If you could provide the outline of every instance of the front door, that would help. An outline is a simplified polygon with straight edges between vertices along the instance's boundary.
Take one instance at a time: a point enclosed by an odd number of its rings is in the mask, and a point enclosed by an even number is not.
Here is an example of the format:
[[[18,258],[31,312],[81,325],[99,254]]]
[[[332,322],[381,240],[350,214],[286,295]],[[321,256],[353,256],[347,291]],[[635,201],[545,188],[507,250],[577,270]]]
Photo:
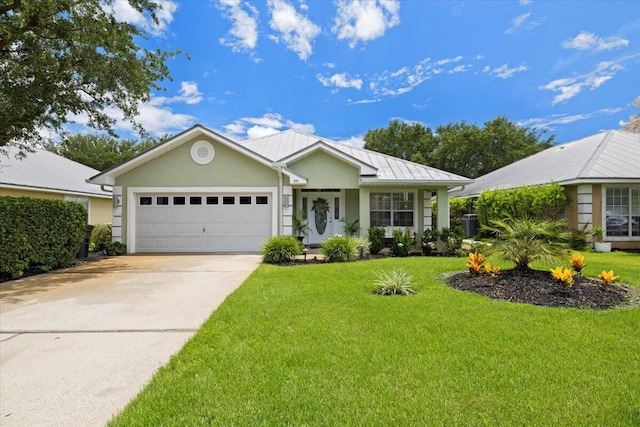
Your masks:
[[[343,234],[344,229],[343,224],[340,220],[343,216],[341,209],[341,195],[337,192],[306,192],[303,197],[306,198],[306,214],[309,228],[308,243],[312,245],[320,244],[332,236],[338,234]]]

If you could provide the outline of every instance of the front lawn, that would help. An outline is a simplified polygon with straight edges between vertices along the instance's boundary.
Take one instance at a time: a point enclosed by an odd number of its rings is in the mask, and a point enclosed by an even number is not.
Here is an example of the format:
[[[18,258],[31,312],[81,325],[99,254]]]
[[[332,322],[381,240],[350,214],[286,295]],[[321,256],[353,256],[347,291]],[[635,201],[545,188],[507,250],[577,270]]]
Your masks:
[[[384,426],[395,425],[605,425],[628,426],[640,424],[640,309],[622,309],[598,311],[538,307],[495,300],[450,288],[437,281],[444,272],[466,269],[464,258],[391,258],[363,262],[285,267],[263,265],[218,308],[195,336],[110,425],[114,426],[299,425],[317,426],[350,425]],[[623,282],[640,288],[639,255],[587,253],[585,274],[596,277],[602,269],[613,269]],[[401,267],[412,273],[417,283],[418,296],[373,296],[374,272]]]

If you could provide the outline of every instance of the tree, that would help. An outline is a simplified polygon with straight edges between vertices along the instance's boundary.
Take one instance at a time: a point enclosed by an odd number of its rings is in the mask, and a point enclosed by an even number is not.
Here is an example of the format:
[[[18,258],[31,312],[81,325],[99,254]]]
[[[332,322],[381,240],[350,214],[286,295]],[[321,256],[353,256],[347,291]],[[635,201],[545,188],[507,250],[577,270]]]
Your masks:
[[[43,146],[48,150],[69,159],[101,171],[108,169],[131,158],[140,153],[158,144],[161,140],[146,138],[139,141],[126,139],[122,140],[106,135],[82,134],[75,134],[68,137],[59,144],[51,143],[47,143]]]
[[[504,116],[499,116],[495,119],[485,122],[482,128],[474,124],[469,124],[464,121],[438,126],[434,132],[420,124],[406,124],[393,119],[388,128],[371,130],[366,133],[364,148],[406,159],[471,178],[475,178],[548,148],[553,144],[554,136],[543,140],[541,131],[521,127]]]
[[[630,117],[628,122],[623,122],[623,130],[635,133],[640,133],[640,114],[634,114],[630,116]],[[640,108],[640,95],[633,101],[632,105]]]
[[[117,109],[140,133],[145,132],[135,120],[139,103],[149,100],[151,90],[161,89],[157,82],[170,77],[165,61],[179,53],[145,49],[135,43],[135,38],[146,39],[146,30],[115,19],[112,9],[117,0],[9,0],[1,3],[0,10],[0,150],[7,145],[17,145],[23,153],[44,140],[40,133],[44,129],[60,131],[71,115],[87,115],[89,126],[113,133],[115,119],[109,115],[109,109]],[[156,14],[162,6],[152,0],[127,0],[130,6],[137,11],[148,15],[157,24]]]

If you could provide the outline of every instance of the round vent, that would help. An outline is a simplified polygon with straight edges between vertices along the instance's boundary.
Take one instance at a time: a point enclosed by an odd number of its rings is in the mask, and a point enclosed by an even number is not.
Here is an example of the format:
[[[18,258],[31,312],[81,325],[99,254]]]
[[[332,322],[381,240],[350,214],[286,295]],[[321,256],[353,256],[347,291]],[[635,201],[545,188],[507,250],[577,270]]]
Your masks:
[[[202,140],[194,143],[192,146],[190,151],[193,161],[199,164],[204,165],[208,164],[214,159],[215,155],[215,150],[212,144],[207,141]]]

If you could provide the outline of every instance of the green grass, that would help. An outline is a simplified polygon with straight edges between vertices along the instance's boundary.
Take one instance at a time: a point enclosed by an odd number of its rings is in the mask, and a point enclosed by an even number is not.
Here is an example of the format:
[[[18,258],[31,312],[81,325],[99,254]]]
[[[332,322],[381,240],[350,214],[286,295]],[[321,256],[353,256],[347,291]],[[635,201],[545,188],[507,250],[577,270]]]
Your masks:
[[[640,309],[621,309],[605,311],[548,308],[509,303],[451,289],[437,280],[444,272],[464,269],[465,259],[420,257],[325,265],[286,267],[263,265],[215,311],[192,340],[156,374],[152,381],[110,426],[179,426],[232,425],[236,426],[437,425],[509,426],[606,425],[627,426],[640,425]],[[602,269],[613,269],[623,282],[640,287],[637,255],[587,253],[585,274],[596,277]],[[402,268],[415,278],[418,296],[374,296],[375,271]]]

